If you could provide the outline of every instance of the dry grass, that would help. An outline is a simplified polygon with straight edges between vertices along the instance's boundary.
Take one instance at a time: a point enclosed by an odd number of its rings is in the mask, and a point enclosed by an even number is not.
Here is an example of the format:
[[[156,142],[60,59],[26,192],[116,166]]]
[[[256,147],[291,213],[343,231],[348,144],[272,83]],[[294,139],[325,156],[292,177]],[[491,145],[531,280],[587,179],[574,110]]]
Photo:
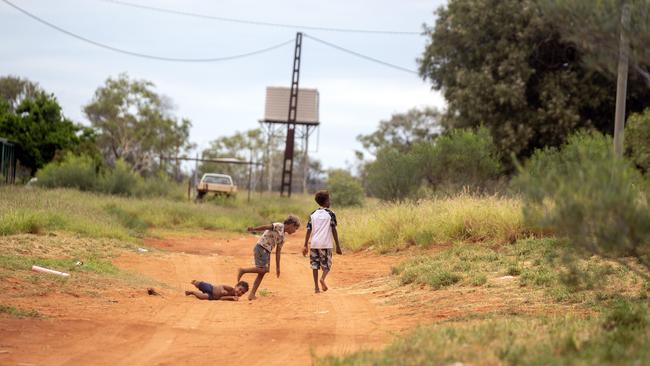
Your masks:
[[[529,231],[524,225],[521,210],[521,202],[517,199],[492,196],[475,196],[467,194],[463,194],[450,198],[443,198],[412,203],[381,204],[355,209],[346,209],[337,211],[339,222],[339,232],[343,246],[353,250],[372,248],[382,252],[397,250],[412,246],[428,247],[432,245],[462,242],[475,242],[498,244],[509,243],[529,235]]]
[[[283,220],[291,212],[305,218],[315,204],[309,204],[309,196],[295,195],[290,199],[274,196],[254,196],[250,204],[245,201],[245,197],[227,201],[210,201],[200,204],[176,201],[163,198],[148,198],[142,199],[111,196],[68,189],[55,189],[51,190],[19,187],[0,187],[0,236],[24,233],[41,234],[53,231],[64,231],[76,233],[89,237],[105,237],[128,241],[144,235],[149,228],[177,228],[222,229],[233,231],[244,231],[246,227],[268,222]]]

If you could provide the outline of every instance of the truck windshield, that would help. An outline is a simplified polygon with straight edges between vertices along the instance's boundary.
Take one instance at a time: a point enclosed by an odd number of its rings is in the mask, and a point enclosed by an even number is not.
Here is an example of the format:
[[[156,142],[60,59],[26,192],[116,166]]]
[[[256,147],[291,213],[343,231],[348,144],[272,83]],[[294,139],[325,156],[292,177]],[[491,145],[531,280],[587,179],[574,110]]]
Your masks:
[[[205,183],[222,184],[226,185],[230,185],[231,183],[230,179],[227,177],[209,176],[207,176],[203,178],[203,182]]]

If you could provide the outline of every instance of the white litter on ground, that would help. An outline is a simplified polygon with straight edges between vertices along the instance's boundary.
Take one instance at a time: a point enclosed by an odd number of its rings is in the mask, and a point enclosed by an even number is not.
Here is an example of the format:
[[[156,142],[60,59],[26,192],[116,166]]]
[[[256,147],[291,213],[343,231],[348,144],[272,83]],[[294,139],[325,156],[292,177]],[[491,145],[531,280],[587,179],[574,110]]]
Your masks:
[[[69,277],[71,275],[70,274],[46,268],[34,265],[33,265],[31,269],[36,272],[52,274],[61,276],[65,277]]]

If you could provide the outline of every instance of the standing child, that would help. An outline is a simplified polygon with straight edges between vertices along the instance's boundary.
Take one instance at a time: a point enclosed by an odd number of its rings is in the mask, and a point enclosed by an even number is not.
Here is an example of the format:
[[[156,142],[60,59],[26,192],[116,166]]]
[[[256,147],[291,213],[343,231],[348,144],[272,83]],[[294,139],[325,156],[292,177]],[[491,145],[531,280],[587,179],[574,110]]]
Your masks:
[[[274,223],[257,227],[249,227],[247,231],[264,231],[254,248],[254,255],[255,267],[247,268],[239,268],[237,281],[239,282],[244,274],[249,273],[256,273],[257,277],[254,282],[253,287],[249,296],[249,300],[254,300],[256,297],[256,292],[265,274],[269,272],[270,260],[270,255],[274,247],[276,248],[276,273],[278,278],[280,275],[280,265],[281,251],[285,238],[285,233],[292,234],[300,227],[300,220],[294,215],[290,215],[281,223]]]
[[[307,255],[310,236],[311,238],[310,263],[313,273],[313,277],[315,288],[315,294],[320,292],[318,277],[318,270],[322,268],[322,275],[320,280],[320,284],[323,291],[328,290],[325,280],[331,269],[332,263],[332,256],[333,242],[336,242],[336,254],[342,254],[336,229],[337,223],[335,214],[329,209],[330,205],[330,197],[329,192],[325,190],[321,190],[315,194],[315,201],[321,206],[311,214],[307,226],[307,230],[303,252],[303,256]]]

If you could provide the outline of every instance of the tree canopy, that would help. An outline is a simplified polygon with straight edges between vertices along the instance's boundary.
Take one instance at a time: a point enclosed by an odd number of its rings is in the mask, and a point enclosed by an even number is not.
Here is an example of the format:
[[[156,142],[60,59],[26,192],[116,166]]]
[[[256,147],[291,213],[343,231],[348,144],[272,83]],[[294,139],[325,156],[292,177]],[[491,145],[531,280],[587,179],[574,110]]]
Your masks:
[[[440,133],[441,129],[439,122],[440,112],[432,108],[428,108],[420,109],[414,108],[404,113],[397,113],[392,115],[390,119],[380,121],[377,130],[370,134],[357,136],[357,139],[362,145],[371,155],[375,156],[380,149],[387,148],[393,148],[403,152],[407,151],[415,144],[423,142],[430,142]]]
[[[122,159],[130,164],[134,170],[143,174],[148,174],[159,168],[156,162],[157,157],[161,162],[165,157],[179,155],[190,148],[189,137],[190,121],[186,119],[178,120],[172,113],[171,101],[154,90],[154,84],[145,80],[132,80],[125,74],[121,74],[116,78],[108,78],[104,85],[97,89],[91,102],[84,107],[84,112],[94,128],[98,131],[97,143],[107,161],[112,162]]]
[[[434,89],[442,91],[449,105],[442,121],[446,128],[484,126],[489,129],[502,156],[508,162],[511,154],[521,157],[529,156],[537,147],[561,145],[570,133],[581,128],[594,128],[607,132],[611,131],[615,105],[614,80],[610,75],[588,67],[583,62],[583,55],[572,42],[563,40],[553,19],[544,15],[538,6],[540,0],[450,0],[447,6],[436,10],[437,19],[435,25],[426,28],[428,43],[419,61],[421,76],[430,81]],[[632,79],[630,83],[628,105],[631,111],[641,110],[650,101],[650,94],[641,81]]]
[[[30,81],[13,77],[1,77],[0,82],[0,136],[7,138],[18,143],[17,150],[17,157],[21,164],[29,169],[32,176],[37,170],[54,159],[57,153],[66,150],[75,151],[84,150],[92,155],[94,134],[91,130],[74,123],[63,115],[61,106],[53,95],[45,92],[36,84]]]
[[[26,79],[10,75],[0,78],[0,98],[5,100],[8,104],[11,111],[15,111],[18,106],[24,99],[28,99],[36,97],[38,93],[43,91],[38,84]]]
[[[625,34],[629,42],[630,51],[628,56],[632,72],[643,78],[647,86],[650,87],[650,50],[648,46],[650,42],[650,3],[646,0],[542,0],[541,4],[546,16],[552,19],[557,26],[564,38],[574,43],[584,52],[586,61],[592,66],[613,75],[617,75],[617,62],[619,55],[620,37],[621,31]],[[622,13],[624,5],[629,11],[629,19],[626,27],[621,26]]]

